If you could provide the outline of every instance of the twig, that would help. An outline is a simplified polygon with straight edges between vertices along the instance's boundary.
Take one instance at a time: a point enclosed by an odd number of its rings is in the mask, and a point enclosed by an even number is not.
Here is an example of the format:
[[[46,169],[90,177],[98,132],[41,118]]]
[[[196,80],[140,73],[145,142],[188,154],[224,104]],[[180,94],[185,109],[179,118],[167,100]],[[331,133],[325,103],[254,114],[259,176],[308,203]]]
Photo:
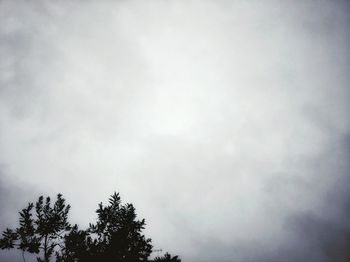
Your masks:
[[[24,253],[24,249],[22,252],[22,257],[24,262],[26,262]]]

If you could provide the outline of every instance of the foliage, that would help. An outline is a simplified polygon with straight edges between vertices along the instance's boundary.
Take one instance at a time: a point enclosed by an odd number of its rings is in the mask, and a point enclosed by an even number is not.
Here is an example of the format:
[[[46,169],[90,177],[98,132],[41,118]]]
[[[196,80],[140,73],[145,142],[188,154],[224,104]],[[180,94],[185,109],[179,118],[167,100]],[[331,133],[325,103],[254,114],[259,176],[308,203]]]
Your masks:
[[[151,239],[147,239],[141,233],[145,225],[145,219],[137,220],[135,210],[132,204],[121,205],[120,194],[114,193],[109,200],[109,205],[105,206],[101,203],[96,211],[98,216],[96,224],[90,224],[88,231],[79,231],[75,229],[65,238],[65,245],[61,257],[62,261],[74,261],[74,259],[80,261],[128,261],[132,262],[141,261],[147,261],[152,251]]]
[[[70,230],[70,225],[68,222],[68,214],[70,206],[65,204],[65,199],[59,193],[55,202],[52,206],[50,197],[47,197],[44,202],[43,196],[40,196],[35,206],[35,213],[34,211],[34,203],[29,203],[27,207],[18,213],[20,214],[19,222],[19,227],[15,229],[7,229],[4,231],[0,240],[0,249],[7,249],[16,248],[26,252],[39,254],[43,254],[36,259],[40,262],[42,261],[46,262],[50,260],[55,250],[62,240],[62,236],[66,231]]]
[[[181,262],[181,260],[177,257],[179,256],[172,256],[168,253],[165,253],[165,255],[161,257],[156,257],[154,261],[157,262]]]
[[[61,250],[56,253],[56,262],[72,262],[77,260],[80,261],[88,261],[89,257],[89,251],[91,243],[91,239],[87,231],[83,230],[79,230],[77,225],[74,225],[69,233],[64,236],[64,243]]]
[[[39,254],[37,262],[49,262],[56,255],[56,262],[74,262],[78,261],[87,262],[136,262],[147,261],[152,251],[151,239],[145,237],[142,232],[146,224],[144,219],[138,220],[134,206],[129,203],[122,205],[120,197],[118,193],[114,193],[109,200],[109,204],[105,206],[101,203],[98,205],[97,214],[97,220],[95,224],[90,224],[88,230],[80,230],[77,225],[71,226],[68,222],[68,213],[71,207],[65,204],[65,199],[63,199],[61,194],[57,195],[57,201],[52,205],[49,197],[45,199],[41,196],[36,203],[34,213],[34,203],[29,203],[27,207],[20,212],[19,227],[15,229],[7,229],[3,232],[3,236],[0,240],[0,248],[5,249],[17,248],[24,252]],[[153,261],[166,262],[171,261],[180,262],[177,256],[173,257],[167,253],[162,257],[158,257]]]

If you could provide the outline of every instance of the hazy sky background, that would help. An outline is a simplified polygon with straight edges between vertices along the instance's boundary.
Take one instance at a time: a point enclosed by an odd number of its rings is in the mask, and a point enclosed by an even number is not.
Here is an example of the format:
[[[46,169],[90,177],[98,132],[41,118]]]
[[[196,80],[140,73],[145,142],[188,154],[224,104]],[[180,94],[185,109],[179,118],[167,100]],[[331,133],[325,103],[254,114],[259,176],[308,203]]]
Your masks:
[[[140,217],[145,217],[147,224],[146,236],[151,237],[155,247],[180,255],[184,262],[237,262],[346,261],[346,250],[350,245],[350,116],[350,73],[350,4],[346,1],[248,1],[201,0],[95,1],[1,0],[0,8],[0,229],[17,225],[19,209],[42,194],[52,196],[61,192],[72,206],[71,221],[84,227],[94,220],[97,203],[104,201],[115,191],[121,192],[122,201],[134,203]],[[0,252],[0,261],[23,261],[18,253]]]

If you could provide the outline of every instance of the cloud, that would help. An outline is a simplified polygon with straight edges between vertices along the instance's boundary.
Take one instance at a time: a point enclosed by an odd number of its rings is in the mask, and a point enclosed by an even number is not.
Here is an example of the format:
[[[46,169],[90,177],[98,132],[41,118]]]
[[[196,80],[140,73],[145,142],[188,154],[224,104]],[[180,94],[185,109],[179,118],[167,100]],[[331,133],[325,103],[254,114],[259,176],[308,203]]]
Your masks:
[[[148,223],[147,232],[156,246],[180,255],[186,261],[286,261],[297,260],[318,261],[341,260],[348,232],[347,224],[349,137],[349,39],[349,5],[344,1],[333,3],[326,1],[287,2],[203,1],[41,1],[31,2],[19,1],[0,1],[0,143],[1,185],[1,213],[7,223],[22,205],[37,198],[38,193],[49,194],[61,192],[72,206],[72,221],[84,225],[93,220],[97,202],[105,200],[115,190],[120,191],[123,201],[134,203],[139,213]],[[14,192],[24,192],[18,197]]]

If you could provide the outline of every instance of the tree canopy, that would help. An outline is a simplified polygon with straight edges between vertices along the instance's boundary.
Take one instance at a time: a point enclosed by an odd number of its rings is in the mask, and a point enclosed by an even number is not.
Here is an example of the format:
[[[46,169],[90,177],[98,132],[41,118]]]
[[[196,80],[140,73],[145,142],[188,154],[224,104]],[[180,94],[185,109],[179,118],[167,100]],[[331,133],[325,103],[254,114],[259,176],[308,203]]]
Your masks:
[[[98,204],[97,215],[97,222],[91,223],[86,230],[79,229],[78,225],[71,225],[68,221],[68,215],[70,207],[60,193],[57,196],[56,201],[52,203],[50,197],[46,197],[40,196],[36,203],[28,203],[28,206],[19,212],[19,227],[12,229],[7,229],[3,232],[0,241],[0,249],[9,249],[16,248],[22,251],[24,262],[25,260],[24,252],[37,254],[37,262],[47,262],[51,261],[64,262],[82,261],[91,262],[103,261],[106,262],[126,262],[149,261],[153,246],[150,238],[146,238],[142,232],[146,224],[144,219],[138,220],[134,206],[129,203],[125,204],[121,204],[121,199],[118,193],[114,193],[109,199],[109,205]],[[164,262],[171,261],[180,262],[179,256],[172,256],[167,252],[163,257],[156,257],[154,261]]]

